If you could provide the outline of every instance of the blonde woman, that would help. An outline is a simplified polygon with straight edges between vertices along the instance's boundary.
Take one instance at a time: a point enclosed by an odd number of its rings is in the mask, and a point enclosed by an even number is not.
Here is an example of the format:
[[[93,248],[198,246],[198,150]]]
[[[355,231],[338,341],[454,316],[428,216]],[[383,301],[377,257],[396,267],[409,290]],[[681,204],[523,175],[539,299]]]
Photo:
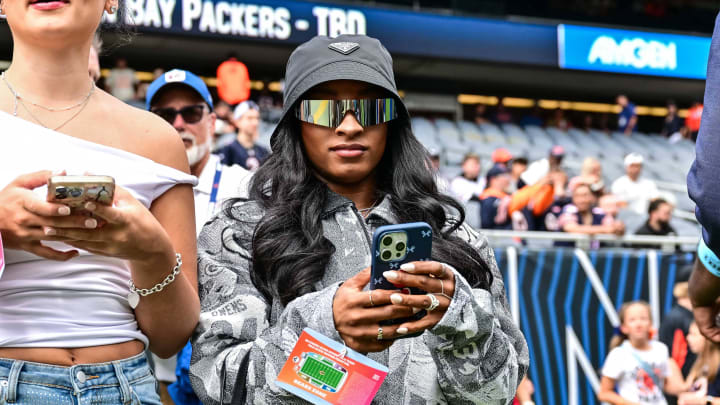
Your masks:
[[[88,60],[93,36],[104,12],[115,13],[121,5],[117,0],[42,1],[0,0],[13,38],[13,60],[0,79],[0,229],[8,264],[0,280],[0,403],[107,404],[159,404],[154,378],[145,360],[145,348],[166,357],[178,351],[188,339],[199,318],[192,191],[195,178],[189,175],[184,147],[175,130],[158,117],[130,107],[95,87],[88,75]],[[79,213],[64,205],[45,202],[44,186],[52,172],[74,174],[89,173],[114,176],[117,186],[112,207],[88,202]]]

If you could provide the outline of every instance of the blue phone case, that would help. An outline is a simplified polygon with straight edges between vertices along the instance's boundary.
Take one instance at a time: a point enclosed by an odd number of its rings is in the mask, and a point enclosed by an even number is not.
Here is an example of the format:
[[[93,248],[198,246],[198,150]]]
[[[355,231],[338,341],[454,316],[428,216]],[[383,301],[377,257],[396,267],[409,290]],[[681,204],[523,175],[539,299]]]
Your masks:
[[[427,223],[421,222],[383,226],[379,227],[375,232],[373,237],[372,246],[373,257],[371,267],[371,273],[370,290],[381,289],[393,290],[404,287],[395,286],[391,283],[383,276],[383,272],[390,270],[400,270],[400,265],[410,262],[419,261],[427,261],[431,259],[432,237],[432,229]],[[383,236],[389,233],[401,231],[406,232],[407,238],[407,245],[406,256],[397,260],[385,261],[381,260],[379,244]],[[388,325],[399,324],[404,322],[418,320],[426,315],[426,311],[423,310],[408,318],[388,320],[380,323],[382,325]],[[413,287],[402,293],[409,294],[425,294],[426,292],[417,288]],[[403,336],[408,337],[417,336],[418,334]]]

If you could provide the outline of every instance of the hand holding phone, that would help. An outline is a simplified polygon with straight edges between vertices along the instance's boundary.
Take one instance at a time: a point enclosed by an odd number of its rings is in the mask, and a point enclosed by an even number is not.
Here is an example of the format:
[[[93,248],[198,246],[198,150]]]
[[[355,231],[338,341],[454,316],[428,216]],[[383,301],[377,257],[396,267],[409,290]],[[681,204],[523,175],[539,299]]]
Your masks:
[[[115,182],[113,178],[109,176],[102,176],[88,175],[86,176],[52,176],[48,181],[48,190],[47,201],[52,202],[63,203],[74,209],[82,209],[85,203],[92,202],[110,206],[113,202],[115,187]]]
[[[417,261],[426,261],[430,259],[432,246],[432,228],[424,222],[392,225],[379,227],[374,234],[372,250],[373,254],[370,289],[399,290],[402,294],[413,295],[423,295],[427,293],[416,287],[409,287],[397,282],[389,280],[382,274],[387,271],[400,270],[400,266],[406,263]],[[380,325],[395,325],[418,320],[426,315],[427,311],[423,309],[408,318],[392,319],[381,322]],[[410,337],[417,336],[416,333],[402,337]]]
[[[76,251],[62,251],[53,249],[40,242],[47,239],[41,228],[45,226],[66,227],[75,225],[82,226],[82,218],[73,218],[70,209],[66,205],[46,202],[36,196],[33,190],[46,185],[49,177],[53,174],[48,170],[19,175],[0,191],[0,230],[3,236],[3,243],[6,251],[11,249],[29,252],[46,259],[64,261],[70,259],[76,255]]]
[[[404,318],[390,317],[379,325],[392,325],[398,329],[396,338],[414,337],[435,326],[443,317],[453,298],[455,291],[455,277],[452,268],[445,264],[430,260],[431,253],[432,230],[427,223],[419,223],[401,224],[378,228],[374,236],[371,289],[400,288],[400,292],[395,292],[390,296],[393,306],[411,309],[415,315]]]

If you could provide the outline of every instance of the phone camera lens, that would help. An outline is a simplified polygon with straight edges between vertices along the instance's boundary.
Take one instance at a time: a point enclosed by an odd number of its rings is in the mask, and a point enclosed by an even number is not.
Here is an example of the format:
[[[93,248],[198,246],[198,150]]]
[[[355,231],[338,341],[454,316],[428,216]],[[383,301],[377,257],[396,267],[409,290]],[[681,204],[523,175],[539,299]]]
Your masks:
[[[388,250],[382,252],[382,257],[384,260],[388,260],[391,259],[392,255],[392,253]]]
[[[392,238],[391,236],[387,236],[382,239],[382,244],[385,246],[390,246],[392,242]]]
[[[57,187],[55,190],[55,198],[59,200],[67,198],[68,194],[67,193],[67,189],[64,187]]]
[[[401,242],[398,242],[396,245],[396,250],[398,251],[402,251],[404,250],[406,246],[405,243]]]

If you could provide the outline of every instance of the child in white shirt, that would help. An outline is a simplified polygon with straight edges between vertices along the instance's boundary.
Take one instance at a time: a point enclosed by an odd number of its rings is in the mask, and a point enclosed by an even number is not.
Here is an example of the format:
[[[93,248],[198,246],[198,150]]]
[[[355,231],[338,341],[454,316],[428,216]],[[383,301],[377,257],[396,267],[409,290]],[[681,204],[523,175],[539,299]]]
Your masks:
[[[619,334],[614,337],[610,344],[611,350],[602,369],[601,387],[598,396],[599,401],[615,404],[642,404],[667,405],[663,391],[675,395],[687,389],[676,364],[668,355],[668,348],[662,343],[651,339],[652,320],[650,306],[644,301],[635,301],[623,304],[619,313],[621,324]]]

